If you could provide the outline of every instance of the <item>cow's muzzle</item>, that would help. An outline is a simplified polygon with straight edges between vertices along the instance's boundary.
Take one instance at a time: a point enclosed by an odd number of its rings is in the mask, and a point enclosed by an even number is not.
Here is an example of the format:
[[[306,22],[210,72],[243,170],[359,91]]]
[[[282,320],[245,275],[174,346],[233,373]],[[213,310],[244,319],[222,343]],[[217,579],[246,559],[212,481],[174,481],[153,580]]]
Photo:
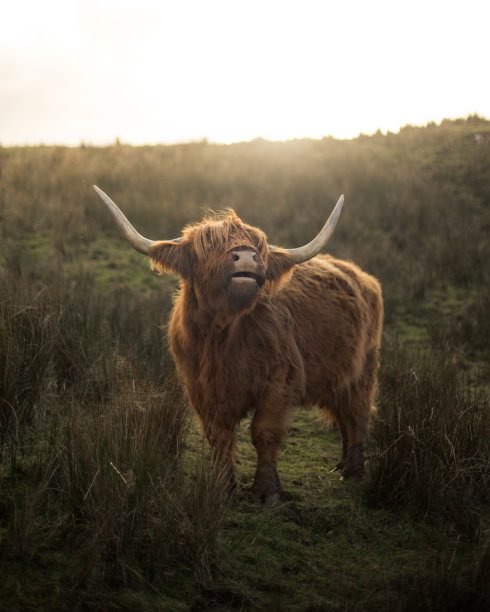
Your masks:
[[[247,284],[256,283],[260,289],[265,284],[265,269],[258,254],[254,251],[250,250],[235,250],[231,252],[232,266],[231,283],[236,284]]]

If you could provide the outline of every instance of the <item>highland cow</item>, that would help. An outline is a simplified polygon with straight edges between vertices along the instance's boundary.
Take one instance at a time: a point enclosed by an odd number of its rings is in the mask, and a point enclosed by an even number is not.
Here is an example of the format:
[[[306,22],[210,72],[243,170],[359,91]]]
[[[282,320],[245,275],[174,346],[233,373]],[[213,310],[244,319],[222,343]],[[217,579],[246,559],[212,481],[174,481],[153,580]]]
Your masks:
[[[380,284],[352,263],[319,254],[333,231],[343,205],[343,195],[318,236],[305,246],[293,249],[269,247],[265,234],[259,229],[246,224],[231,210],[186,227],[178,239],[153,241],[141,236],[107,195],[95,187],[129,242],[136,250],[150,257],[152,267],[161,273],[172,273],[181,278],[181,285],[169,322],[170,349],[194,410],[212,449],[214,459],[223,466],[229,488],[235,488],[234,466],[235,430],[241,419],[252,412],[251,437],[257,453],[257,463],[252,495],[255,501],[271,505],[278,501],[281,488],[276,465],[279,450],[286,436],[292,407],[302,404],[315,405],[338,425],[343,444],[342,458],[335,467],[343,477],[361,477],[364,467],[362,445],[374,407],[372,403],[376,385],[383,308]]]

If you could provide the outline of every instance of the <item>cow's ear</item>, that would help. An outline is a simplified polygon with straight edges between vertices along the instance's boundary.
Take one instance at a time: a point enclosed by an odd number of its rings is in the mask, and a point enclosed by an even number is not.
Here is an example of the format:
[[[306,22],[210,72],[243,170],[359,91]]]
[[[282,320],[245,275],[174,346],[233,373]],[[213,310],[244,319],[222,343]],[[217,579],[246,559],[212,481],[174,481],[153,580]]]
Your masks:
[[[287,253],[278,249],[269,251],[268,263],[267,268],[266,277],[269,282],[272,292],[277,292],[281,288],[283,284],[289,280],[293,272],[294,266],[294,262],[291,256]]]
[[[160,273],[172,273],[179,276],[184,279],[190,278],[192,271],[192,257],[188,245],[172,241],[159,241],[151,246],[149,254],[152,268]]]

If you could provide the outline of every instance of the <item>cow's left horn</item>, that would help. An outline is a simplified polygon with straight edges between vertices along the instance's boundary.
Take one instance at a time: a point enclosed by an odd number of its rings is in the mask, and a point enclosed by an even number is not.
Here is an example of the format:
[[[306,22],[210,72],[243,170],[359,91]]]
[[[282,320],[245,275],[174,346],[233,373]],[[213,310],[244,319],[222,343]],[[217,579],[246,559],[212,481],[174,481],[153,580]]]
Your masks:
[[[324,247],[328,241],[334,230],[342,209],[344,199],[344,195],[341,195],[334,209],[319,234],[310,242],[304,246],[292,249],[285,249],[292,257],[295,263],[298,264],[309,260],[316,256]]]
[[[144,237],[138,233],[115,203],[99,188],[94,184],[93,186],[96,192],[110,210],[117,224],[121,230],[124,236],[132,247],[139,252],[145,255],[149,255],[150,248],[155,242]]]

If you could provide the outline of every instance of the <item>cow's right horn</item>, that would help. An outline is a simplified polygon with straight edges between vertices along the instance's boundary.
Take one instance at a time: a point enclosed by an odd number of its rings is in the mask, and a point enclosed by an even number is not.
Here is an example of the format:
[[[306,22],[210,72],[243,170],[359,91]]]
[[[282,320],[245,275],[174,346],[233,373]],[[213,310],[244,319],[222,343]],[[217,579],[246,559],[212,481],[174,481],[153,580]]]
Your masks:
[[[304,246],[292,249],[284,249],[292,256],[295,263],[296,264],[302,263],[311,259],[317,255],[324,248],[335,228],[342,209],[344,199],[344,195],[341,195],[334,209],[330,215],[327,221],[317,236],[310,242]]]
[[[106,205],[112,214],[117,224],[121,230],[124,236],[132,247],[139,252],[145,255],[149,255],[150,248],[155,242],[144,237],[138,233],[115,203],[99,188],[95,185],[93,185],[96,192]]]

